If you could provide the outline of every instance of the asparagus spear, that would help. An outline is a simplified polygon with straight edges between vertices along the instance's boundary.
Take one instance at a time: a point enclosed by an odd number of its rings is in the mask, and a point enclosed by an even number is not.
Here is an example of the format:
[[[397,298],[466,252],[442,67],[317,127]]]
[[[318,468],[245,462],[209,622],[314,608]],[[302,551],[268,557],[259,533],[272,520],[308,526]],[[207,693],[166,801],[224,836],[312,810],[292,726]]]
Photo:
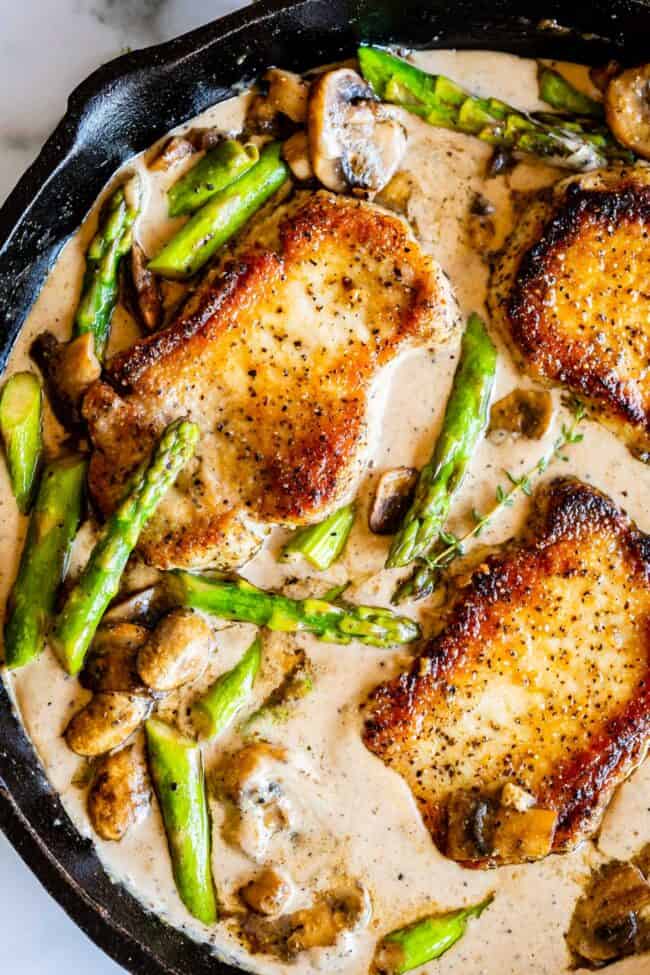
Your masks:
[[[427,120],[430,124],[475,136],[492,145],[534,155],[560,166],[580,171],[597,168],[615,160],[631,161],[634,157],[631,153],[620,146],[606,130],[592,132],[575,119],[569,122],[560,116],[552,122],[544,122],[497,99],[474,96],[445,76],[429,74],[384,50],[363,46],[357,51],[362,73],[381,99],[401,106]]]
[[[252,144],[243,145],[235,140],[225,140],[211,150],[179,180],[168,190],[169,215],[173,217],[192,213],[209,201],[214,195],[228,186],[257,162],[259,158],[259,152],[256,146]]]
[[[122,573],[146,522],[154,513],[159,503],[193,453],[198,439],[198,427],[186,420],[177,420],[167,427],[153,453],[149,464],[142,465],[134,477],[127,495],[105,524],[88,562],[77,583],[71,591],[57,620],[53,637],[53,644],[66,670],[73,676],[80,671],[88,648],[108,604],[117,593]]]
[[[5,448],[12,488],[19,509],[23,514],[27,514],[31,505],[42,448],[42,388],[37,376],[30,372],[22,372],[13,375],[5,384],[0,401],[0,430]]]
[[[289,175],[289,170],[280,155],[282,143],[276,142],[268,145],[262,150],[258,162],[234,182],[224,188],[199,210],[166,245],[153,261],[149,262],[149,268],[157,273],[170,278],[186,278],[197,272],[226,241],[230,239],[284,182]]]
[[[180,570],[175,570],[167,575],[170,598],[178,604],[227,619],[253,623],[276,631],[289,632],[306,631],[327,642],[347,644],[354,640],[373,646],[388,647],[413,641],[420,636],[418,624],[406,617],[399,617],[387,609],[349,604],[341,606],[314,598],[299,600],[259,589],[242,579],[231,581],[196,575]]]
[[[494,899],[492,893],[477,905],[443,914],[425,918],[385,936],[379,947],[375,963],[375,970],[386,975],[400,975],[440,957],[447,951],[465,934],[468,922],[472,918],[478,918]]]
[[[478,440],[487,423],[489,402],[493,387],[496,368],[496,350],[488,335],[483,322],[477,314],[471,314],[462,341],[459,361],[440,433],[430,460],[420,472],[413,501],[400,529],[394,538],[385,567],[405,566],[428,550],[437,539],[447,517],[454,494],[459,488]]]
[[[601,120],[604,116],[603,104],[575,88],[570,82],[561,75],[545,65],[540,63],[538,73],[539,95],[541,100],[559,110],[579,116],[587,116]]]
[[[43,647],[46,626],[54,607],[56,590],[65,575],[71,546],[80,519],[86,464],[84,460],[77,458],[66,458],[52,463],[45,468],[32,514],[22,555],[18,574],[9,602],[8,614],[4,630],[5,661],[8,668],[18,668],[28,663],[39,655]]]
[[[199,734],[204,738],[214,738],[225,730],[250,697],[261,662],[261,641],[256,638],[235,667],[220,676],[207,692],[193,704],[191,712],[192,718]]]
[[[100,217],[99,226],[86,254],[86,268],[80,301],[75,317],[73,333],[75,337],[90,332],[94,335],[95,353],[98,359],[102,360],[108,340],[111,319],[118,297],[118,272],[121,259],[130,250],[132,243],[132,228],[138,212],[137,205],[127,199],[127,189],[122,185],[112,195],[107,202]],[[136,185],[131,184],[130,190]]]
[[[355,517],[354,505],[350,504],[339,509],[326,519],[318,524],[297,530],[283,549],[282,555],[283,561],[294,555],[301,555],[317,569],[323,571],[330,567],[337,559],[343,550],[349,536]]]
[[[166,723],[156,719],[150,719],[145,723],[149,767],[162,814],[170,852],[175,882],[182,901],[192,915],[208,926],[217,922],[217,904],[211,870],[211,842],[210,825],[201,752],[197,744]]]
[[[412,576],[399,586],[392,600],[394,604],[410,599],[415,600],[424,598],[432,593],[435,588],[439,573],[453,561],[464,554],[466,543],[479,536],[485,527],[504,509],[512,506],[516,496],[521,493],[529,495],[532,490],[532,478],[545,471],[551,462],[558,457],[567,459],[562,452],[566,446],[581,442],[584,436],[577,429],[587,414],[581,403],[574,403],[573,408],[573,418],[571,424],[562,426],[561,434],[530,470],[518,477],[506,472],[511,487],[507,490],[501,485],[497,486],[495,503],[484,515],[474,511],[474,526],[461,537],[457,537],[447,532],[443,535],[444,545],[441,550],[430,556],[424,556],[421,564],[417,566]]]

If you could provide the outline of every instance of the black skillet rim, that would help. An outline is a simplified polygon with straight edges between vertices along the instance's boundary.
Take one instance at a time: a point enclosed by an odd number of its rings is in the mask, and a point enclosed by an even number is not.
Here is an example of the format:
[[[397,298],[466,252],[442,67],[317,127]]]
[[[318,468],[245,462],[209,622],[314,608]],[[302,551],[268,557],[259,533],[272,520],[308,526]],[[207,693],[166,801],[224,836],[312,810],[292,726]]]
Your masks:
[[[67,114],[0,210],[0,369],[4,363],[30,307],[66,239],[73,233],[111,173],[124,161],[176,125],[229,94],[233,86],[250,81],[268,64],[277,63],[300,70],[351,54],[358,39],[414,46],[490,47],[525,54],[597,62],[615,54],[625,61],[641,60],[650,21],[649,0],[591,0],[568,5],[562,0],[459,0],[452,6],[443,0],[265,0],[165,44],[125,55],[99,68],[70,95]],[[15,715],[4,683],[0,681],[0,827],[40,881],[85,933],[128,971],[144,975],[174,975],[186,972],[234,975],[235,969],[217,960],[208,950],[150,913],[124,888],[111,882],[101,867],[90,841],[77,833],[49,785],[33,749]],[[568,33],[552,29],[553,19],[572,28]]]

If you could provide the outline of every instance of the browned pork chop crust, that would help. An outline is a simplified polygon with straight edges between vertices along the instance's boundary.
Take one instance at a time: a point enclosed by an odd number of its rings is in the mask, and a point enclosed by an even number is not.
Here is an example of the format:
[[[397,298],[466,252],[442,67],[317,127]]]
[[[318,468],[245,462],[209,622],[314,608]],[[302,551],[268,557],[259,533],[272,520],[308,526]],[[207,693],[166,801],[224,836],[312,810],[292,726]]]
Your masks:
[[[650,199],[650,168],[640,166],[592,173],[560,182],[551,199],[541,197],[530,207],[511,236],[493,270],[489,299],[491,314],[511,344],[522,368],[537,378],[562,385],[587,399],[599,419],[625,440],[632,450],[644,457],[650,450]]]
[[[198,422],[202,433],[197,454],[144,532],[140,547],[147,561],[162,568],[212,566],[229,570],[253,555],[270,524],[296,525],[320,520],[338,505],[352,488],[364,461],[369,393],[376,374],[404,348],[445,340],[455,322],[455,307],[448,284],[436,264],[424,254],[402,220],[371,205],[325,193],[307,194],[271,215],[218,278],[209,277],[187,312],[168,328],[141,341],[109,364],[106,380],[92,386],[83,405],[94,449],[89,472],[92,495],[104,512],[110,512],[123,492],[127,479],[165,425],[182,414]]]
[[[371,696],[364,736],[366,746],[407,780],[437,846],[448,854],[449,803],[458,795],[492,796],[511,783],[529,793],[541,809],[557,811],[557,823],[550,847],[554,852],[569,850],[596,828],[615,788],[642,759],[650,734],[650,542],[606,496],[573,478],[555,480],[536,495],[536,517],[530,538],[485,561],[458,594],[443,631],[428,643],[408,673],[378,687]],[[490,866],[506,859],[486,852],[471,865]]]

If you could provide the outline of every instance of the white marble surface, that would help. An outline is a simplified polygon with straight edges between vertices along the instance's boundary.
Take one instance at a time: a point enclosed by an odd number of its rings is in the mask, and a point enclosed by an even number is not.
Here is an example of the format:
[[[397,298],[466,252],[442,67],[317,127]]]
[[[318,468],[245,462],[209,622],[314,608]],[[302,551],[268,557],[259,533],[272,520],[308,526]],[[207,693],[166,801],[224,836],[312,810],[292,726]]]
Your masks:
[[[144,47],[175,36],[218,17],[245,4],[245,0],[18,0],[0,0],[0,202],[4,199],[63,114],[68,93],[95,67],[130,48]],[[0,833],[0,970],[15,975],[56,975],[83,972],[92,975],[119,975],[121,969],[94,946],[46,893]]]

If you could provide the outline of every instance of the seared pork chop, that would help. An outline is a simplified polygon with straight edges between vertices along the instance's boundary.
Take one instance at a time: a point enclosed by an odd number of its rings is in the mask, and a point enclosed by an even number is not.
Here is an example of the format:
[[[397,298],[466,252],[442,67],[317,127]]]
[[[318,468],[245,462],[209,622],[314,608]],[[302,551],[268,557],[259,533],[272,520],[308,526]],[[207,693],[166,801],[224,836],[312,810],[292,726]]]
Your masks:
[[[650,219],[650,168],[642,166],[596,172],[559,182],[551,198],[541,197],[529,208],[511,236],[493,271],[489,303],[492,316],[510,342],[521,367],[536,378],[565,386],[586,399],[600,420],[615,431],[644,460],[650,452]]]
[[[409,672],[377,688],[371,696],[364,737],[367,747],[403,776],[414,793],[436,845],[446,854],[473,867],[516,862],[570,849],[596,828],[615,788],[643,758],[650,732],[650,537],[642,534],[606,496],[574,478],[555,480],[538,492],[531,536],[481,563],[454,602],[442,633],[428,642]]]
[[[364,462],[369,394],[378,372],[408,346],[436,344],[447,338],[457,318],[449,285],[437,265],[424,254],[402,220],[372,205],[321,192],[302,196],[270,216],[218,277],[211,277],[174,325],[141,341],[109,364],[106,380],[93,385],[85,397],[84,410],[93,447],[89,478],[93,497],[105,514],[115,506],[131,473],[169,420],[184,414],[199,424],[202,433],[196,457],[164,500],[142,536],[140,549],[150,563],[161,568],[213,566],[227,571],[251,558],[271,524],[296,525],[318,521],[330,513],[352,489]]]

